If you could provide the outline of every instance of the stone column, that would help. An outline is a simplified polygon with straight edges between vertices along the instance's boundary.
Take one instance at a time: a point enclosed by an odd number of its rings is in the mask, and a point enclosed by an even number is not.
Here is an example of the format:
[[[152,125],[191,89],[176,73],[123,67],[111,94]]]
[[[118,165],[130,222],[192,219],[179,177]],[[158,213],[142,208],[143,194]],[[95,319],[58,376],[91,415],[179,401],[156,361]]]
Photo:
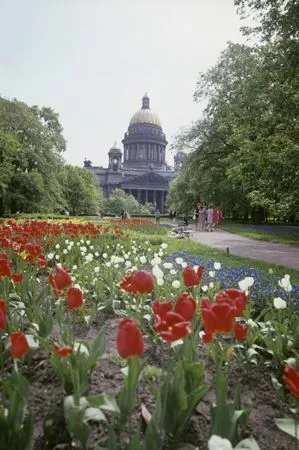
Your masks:
[[[160,211],[162,215],[164,212],[164,199],[165,201],[164,195],[165,195],[164,191],[161,191],[161,211]]]
[[[148,203],[148,190],[145,190],[145,203]]]
[[[140,204],[141,201],[141,191],[139,188],[137,191],[137,199]]]
[[[156,209],[156,192],[154,189],[153,194],[153,200],[154,206]]]

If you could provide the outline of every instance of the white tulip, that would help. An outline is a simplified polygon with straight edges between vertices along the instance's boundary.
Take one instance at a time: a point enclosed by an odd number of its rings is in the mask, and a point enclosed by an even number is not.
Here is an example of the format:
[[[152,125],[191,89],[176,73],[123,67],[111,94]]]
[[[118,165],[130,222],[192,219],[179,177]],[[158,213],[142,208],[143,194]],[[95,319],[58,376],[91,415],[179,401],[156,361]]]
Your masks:
[[[213,289],[212,288],[214,287],[214,283],[212,282],[209,283],[209,288]]]
[[[102,255],[105,260],[108,256],[107,253],[103,253],[103,255]]]
[[[172,269],[173,268],[173,264],[170,262],[165,262],[163,265],[164,268],[167,269]]]
[[[175,260],[178,265],[180,265],[184,262],[183,258],[178,258],[180,257],[176,258],[176,260]]]
[[[170,272],[171,275],[174,275],[178,272],[174,269],[171,269]]]
[[[221,267],[221,263],[217,262],[214,263],[214,268],[215,270],[219,270]]]
[[[168,244],[166,243],[162,243],[161,246],[162,249],[166,249],[168,246]]]
[[[100,269],[100,266],[99,268],[98,266],[94,268],[94,272],[97,273],[99,273]]]
[[[252,277],[246,277],[238,283],[240,289],[246,292],[248,292],[249,287],[251,287],[254,283],[254,278]]]
[[[153,268],[152,272],[156,279],[163,278],[164,274],[163,272],[158,265],[155,265]]]
[[[157,285],[159,286],[163,286],[164,285],[164,281],[163,278],[157,278]]]
[[[207,287],[209,286],[205,285],[201,287],[201,289],[203,292],[207,292],[209,288]]]
[[[49,260],[52,260],[54,258],[54,254],[53,253],[49,253],[47,256],[48,261]]]
[[[215,271],[209,271],[209,276],[213,278],[215,275]]]
[[[286,301],[279,297],[275,298],[274,299],[273,304],[276,309],[284,309],[288,306],[287,305]]]
[[[175,280],[172,282],[172,287],[176,289],[180,288],[181,283],[179,282],[181,281]]]
[[[287,274],[280,280],[279,281],[279,286],[283,288],[286,292],[288,292],[292,291],[292,286],[290,282],[290,276],[291,275]]]
[[[87,263],[91,262],[93,259],[93,254],[90,253],[86,255],[85,260]]]
[[[145,264],[147,261],[146,257],[143,255],[140,257],[140,262],[143,264]]]
[[[56,244],[55,247],[57,249],[61,248],[60,247],[60,244]]]

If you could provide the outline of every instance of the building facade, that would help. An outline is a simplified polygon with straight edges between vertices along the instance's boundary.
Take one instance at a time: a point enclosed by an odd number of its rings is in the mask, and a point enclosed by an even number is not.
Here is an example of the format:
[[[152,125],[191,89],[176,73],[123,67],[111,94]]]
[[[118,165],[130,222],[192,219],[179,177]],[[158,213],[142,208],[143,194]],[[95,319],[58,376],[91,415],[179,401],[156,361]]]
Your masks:
[[[91,161],[85,160],[84,167],[94,172],[96,176],[98,183],[103,189],[104,197],[107,198],[114,189],[119,188],[133,195],[139,202],[144,203],[151,202],[162,214],[165,210],[165,202],[168,189],[169,183],[174,177],[181,166],[184,154],[178,153],[174,159],[174,168],[170,167],[166,162],[166,151],[167,141],[158,115],[150,109],[150,100],[146,93],[142,99],[142,107],[132,116],[127,130],[122,141],[123,147],[123,153],[115,143],[108,153],[108,167],[104,168],[91,165]]]

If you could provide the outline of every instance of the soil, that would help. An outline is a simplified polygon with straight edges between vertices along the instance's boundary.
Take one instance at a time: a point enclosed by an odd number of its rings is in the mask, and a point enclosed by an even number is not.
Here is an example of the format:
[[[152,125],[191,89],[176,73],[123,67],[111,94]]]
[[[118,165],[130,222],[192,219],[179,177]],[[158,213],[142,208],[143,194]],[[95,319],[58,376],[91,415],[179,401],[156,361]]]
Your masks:
[[[233,367],[230,373],[230,384],[229,389],[232,393],[236,380],[240,381],[243,406],[253,406],[249,422],[249,428],[245,430],[244,437],[251,434],[257,441],[261,450],[295,450],[295,440],[278,429],[273,419],[288,416],[287,406],[278,402],[276,394],[272,385],[270,371],[265,365],[259,366],[248,366],[242,371],[237,367]],[[42,351],[37,351],[28,366],[24,365],[24,374],[30,381],[31,385],[29,407],[34,419],[34,444],[32,450],[50,450],[59,444],[66,443],[66,449],[82,447],[71,445],[69,435],[65,428],[62,404],[64,395],[61,387],[50,365],[50,355]],[[117,395],[122,387],[124,377],[121,371],[121,363],[116,357],[115,342],[118,320],[111,316],[103,316],[100,322],[87,327],[78,326],[74,328],[76,337],[91,339],[96,336],[101,325],[105,322],[108,343],[106,358],[99,360],[96,370],[92,374],[90,394],[105,392]],[[212,388],[198,405],[183,438],[184,442],[192,444],[200,450],[207,450],[207,444],[210,428],[210,406],[215,398]],[[157,367],[164,367],[167,363],[167,346],[161,343],[154,345],[147,343],[145,354],[148,363]],[[141,381],[139,393],[139,404],[143,403],[151,413],[155,403],[152,387],[158,383],[156,379],[147,378]],[[91,426],[90,440],[91,444],[105,440],[107,433],[107,426],[104,422]],[[207,363],[206,372],[207,383],[211,384],[213,377],[213,364]],[[43,425],[46,418],[54,423],[51,431],[45,438]],[[140,409],[136,408],[133,419],[137,430],[141,424],[141,414]],[[199,349],[203,357],[207,360],[204,349]],[[127,437],[125,433],[121,439],[125,443]],[[113,419],[108,413],[108,421]],[[124,443],[120,450],[126,448]]]

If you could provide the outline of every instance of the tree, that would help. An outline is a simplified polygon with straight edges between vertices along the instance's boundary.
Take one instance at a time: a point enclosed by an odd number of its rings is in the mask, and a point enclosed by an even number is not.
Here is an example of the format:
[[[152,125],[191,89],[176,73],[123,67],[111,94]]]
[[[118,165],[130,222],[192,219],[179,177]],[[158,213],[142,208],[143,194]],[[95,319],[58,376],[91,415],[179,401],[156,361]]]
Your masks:
[[[105,211],[111,214],[120,215],[121,211],[127,211],[130,215],[147,214],[151,214],[151,205],[149,204],[145,205],[141,204],[137,201],[133,195],[128,194],[121,189],[113,190],[108,199],[105,206]]]
[[[54,211],[60,209],[63,202],[59,185],[56,176],[57,170],[62,162],[60,154],[65,148],[65,141],[61,133],[62,129],[58,121],[58,115],[49,108],[30,107],[24,103],[16,100],[11,101],[0,97],[0,169],[6,172],[5,181],[1,184],[2,215],[5,209],[8,212],[14,212]]]
[[[230,210],[235,216],[242,215],[246,217],[249,209],[267,210],[274,215],[288,215],[299,210],[298,191],[299,180],[297,168],[299,164],[298,139],[298,119],[295,118],[299,103],[295,104],[298,95],[297,82],[289,83],[281,65],[281,55],[277,55],[277,50],[274,44],[253,48],[243,45],[229,43],[228,47],[222,54],[217,64],[199,77],[195,94],[196,102],[206,98],[208,102],[204,118],[198,121],[178,136],[176,143],[179,149],[186,148],[195,148],[187,159],[189,186],[198,195],[203,195],[204,199]],[[291,76],[292,69],[287,73]]]
[[[65,199],[65,203],[64,207],[74,215],[81,214],[92,215],[97,213],[103,208],[103,196],[101,188],[98,187],[96,183],[95,175],[83,168],[66,165],[61,168],[58,177],[60,183],[62,187],[63,194]]]

